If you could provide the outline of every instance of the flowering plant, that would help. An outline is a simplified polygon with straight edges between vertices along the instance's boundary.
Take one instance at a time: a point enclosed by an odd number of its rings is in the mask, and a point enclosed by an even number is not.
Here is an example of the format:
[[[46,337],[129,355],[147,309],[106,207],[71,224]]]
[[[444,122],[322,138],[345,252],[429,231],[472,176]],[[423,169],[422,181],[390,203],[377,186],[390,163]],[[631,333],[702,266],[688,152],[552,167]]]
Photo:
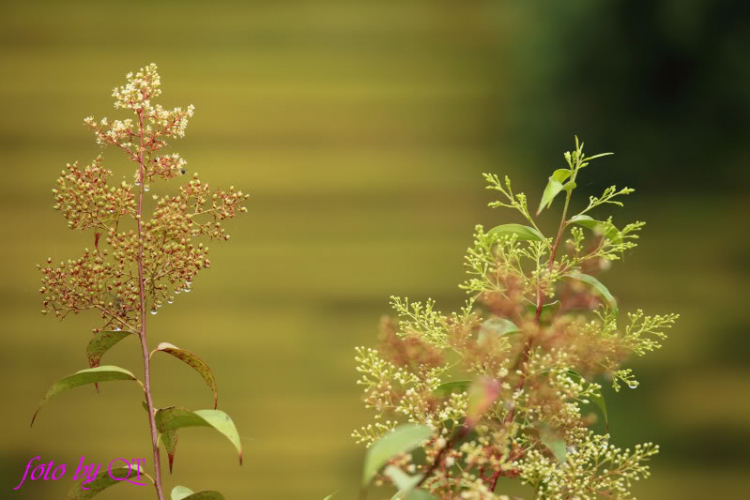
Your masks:
[[[506,499],[499,478],[517,479],[534,489],[534,499],[632,499],[631,482],[649,476],[648,460],[658,452],[658,446],[650,443],[623,450],[610,443],[610,434],[596,434],[590,427],[597,418],[591,407],[597,407],[608,428],[607,407],[598,381],[606,380],[616,389],[639,386],[631,369],[621,366],[631,354],[641,356],[660,347],[665,332],[679,316],[674,314],[647,316],[640,310],[621,318],[615,298],[595,276],[635,246],[643,221],[616,227],[611,218],[595,219],[590,215],[606,205],[622,206],[620,198],[634,190],[608,187],[600,197],[591,197],[581,212],[569,217],[570,202],[580,171],[605,154],[586,157],[577,137],[575,150],[564,155],[568,167],[554,170],[542,195],[536,215],[549,208],[560,193],[565,197],[562,215],[554,237],[545,236],[530,213],[525,194],[513,192],[510,180],[486,174],[487,187],[501,197],[489,206],[515,209],[528,224],[503,224],[487,231],[479,225],[465,259],[468,277],[460,287],[470,295],[462,310],[445,316],[435,308],[435,301],[415,302],[393,296],[391,302],[399,320],[382,320],[380,349],[358,347],[356,359],[367,406],[375,411],[375,422],[353,433],[354,438],[368,447],[363,478],[363,498],[370,482],[392,484],[399,491],[394,498]]]
[[[147,316],[174,302],[176,294],[191,292],[193,280],[200,271],[210,267],[209,249],[200,239],[225,241],[230,238],[222,226],[223,221],[248,210],[242,205],[249,196],[231,187],[227,190],[213,190],[195,174],[172,195],[148,195],[152,183],[172,180],[186,174],[185,162],[177,153],[161,154],[170,139],[184,137],[188,119],[193,116],[194,107],[167,109],[153,102],[161,93],[161,81],[156,65],[150,64],[134,74],[129,72],[126,85],[114,89],[115,108],[129,110],[135,117],[119,120],[85,118],[85,124],[93,131],[99,146],[115,146],[136,166],[132,181],[111,182],[112,172],[104,167],[104,159],[100,154],[90,165],[68,164],[56,183],[54,207],[67,219],[69,228],[93,233],[93,247],[85,249],[80,257],[68,260],[55,267],[51,258],[40,269],[42,276],[43,314],[51,313],[62,320],[69,315],[91,310],[99,314],[101,321],[87,347],[89,367],[64,378],[51,387],[40,404],[39,409],[53,397],[73,387],[118,380],[138,382],[144,393],[154,459],[153,482],[159,499],[163,500],[159,442],[165,447],[172,470],[179,428],[199,426],[212,427],[228,438],[236,448],[241,462],[242,454],[239,436],[230,416],[217,409],[218,393],[215,377],[206,362],[191,352],[164,341],[149,351],[147,339]],[[150,358],[157,352],[169,354],[183,361],[199,373],[213,392],[213,405],[211,409],[193,411],[173,406],[156,409],[152,399],[150,379]],[[124,368],[101,365],[102,355],[130,335],[139,339],[144,366],[143,381]],[[213,491],[195,493],[179,485],[172,493],[172,498],[220,499],[224,497]],[[91,491],[74,490],[69,498],[90,497],[115,483],[104,478],[91,484]]]

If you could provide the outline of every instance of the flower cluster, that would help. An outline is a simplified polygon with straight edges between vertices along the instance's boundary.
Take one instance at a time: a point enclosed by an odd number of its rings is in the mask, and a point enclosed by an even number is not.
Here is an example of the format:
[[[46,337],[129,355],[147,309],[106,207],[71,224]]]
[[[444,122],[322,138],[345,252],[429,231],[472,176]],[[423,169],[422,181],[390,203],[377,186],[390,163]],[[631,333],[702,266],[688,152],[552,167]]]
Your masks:
[[[148,217],[145,210],[152,182],[172,180],[186,173],[185,160],[177,153],[159,155],[155,154],[167,145],[164,138],[184,136],[189,117],[193,115],[194,107],[167,109],[151,101],[161,95],[161,81],[156,65],[152,64],[128,76],[126,85],[114,89],[115,108],[132,110],[136,117],[119,120],[85,118],[84,123],[94,131],[99,144],[119,148],[135,164],[134,181],[108,185],[112,172],[104,168],[102,155],[82,169],[76,162],[63,171],[55,191],[55,208],[61,212],[72,229],[93,229],[93,250],[86,250],[82,257],[53,266],[51,258],[45,266],[39,266],[42,276],[41,292],[44,296],[44,313],[52,312],[60,318],[86,310],[98,310],[104,322],[101,328],[138,330],[142,320],[141,293],[139,285],[139,271],[143,275],[147,308],[154,315],[161,306],[174,302],[176,294],[190,292],[192,283],[199,271],[210,267],[209,248],[196,238],[224,241],[230,239],[221,223],[247,210],[243,205],[249,196],[233,188],[213,190],[195,174],[173,195],[152,195],[153,211]]]
[[[674,314],[647,316],[639,310],[622,323],[616,300],[595,276],[608,268],[609,263],[636,246],[635,240],[643,222],[635,222],[619,230],[610,219],[596,220],[585,214],[602,204],[621,205],[617,197],[633,190],[608,188],[601,197],[591,197],[589,206],[572,218],[566,213],[578,173],[597,157],[586,157],[578,142],[574,152],[565,154],[569,169],[556,170],[545,190],[539,210],[548,209],[557,193],[566,193],[565,207],[556,236],[548,239],[541,232],[528,209],[526,196],[512,192],[510,181],[486,174],[490,189],[500,192],[504,198],[490,206],[515,209],[532,225],[505,224],[486,231],[477,225],[473,244],[466,255],[467,280],[460,286],[471,296],[461,312],[443,316],[430,299],[425,303],[391,298],[398,320],[382,321],[380,349],[358,348],[356,356],[367,407],[376,410],[376,422],[352,433],[356,440],[370,447],[404,422],[430,428],[432,436],[421,444],[426,458],[418,460],[406,452],[393,457],[385,473],[377,476],[377,482],[416,485],[440,499],[508,499],[497,490],[499,477],[516,478],[534,489],[536,499],[631,499],[631,482],[649,476],[648,461],[659,449],[650,443],[626,451],[609,444],[609,435],[596,435],[589,427],[600,418],[609,419],[599,381],[608,381],[618,390],[621,382],[632,388],[639,386],[630,369],[621,367],[631,354],[640,356],[656,349],[678,316]],[[393,481],[401,474],[411,474],[411,480]],[[563,242],[566,231],[571,237]]]

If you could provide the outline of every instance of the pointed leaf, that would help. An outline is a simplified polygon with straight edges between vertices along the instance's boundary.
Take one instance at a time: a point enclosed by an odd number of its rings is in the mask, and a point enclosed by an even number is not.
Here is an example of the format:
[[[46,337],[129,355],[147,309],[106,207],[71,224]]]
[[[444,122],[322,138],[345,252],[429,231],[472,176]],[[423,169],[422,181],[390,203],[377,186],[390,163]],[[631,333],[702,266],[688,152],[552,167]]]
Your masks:
[[[420,482],[423,479],[424,475],[420,474],[413,476],[408,475],[399,468],[390,464],[384,472],[398,489],[399,491],[392,498],[392,500],[402,500],[407,498],[410,493]]]
[[[175,486],[171,493],[171,500],[225,500],[222,494],[216,491],[203,491],[195,493],[189,488],[182,486]]]
[[[494,317],[487,320],[481,325],[477,340],[481,343],[486,339],[488,335],[496,335],[500,337],[515,335],[521,332],[521,329],[513,322],[507,319],[498,317]]]
[[[326,499],[323,500],[330,500],[335,496],[336,492],[335,492],[331,494],[324,498]]]
[[[542,234],[534,228],[518,224],[505,224],[496,227],[488,231],[488,235],[500,237],[504,236],[517,235],[517,241],[543,241],[545,240]]]
[[[392,458],[402,453],[407,453],[418,447],[426,440],[432,436],[434,431],[430,428],[425,426],[411,424],[407,424],[399,427],[384,436],[370,447],[366,454],[363,475],[363,484],[366,486],[383,466]]]
[[[239,456],[240,464],[242,464],[242,452],[240,438],[236,428],[230,417],[222,411],[218,410],[203,410],[191,411],[181,408],[172,407],[158,410],[155,416],[157,430],[163,434],[169,431],[187,427],[210,427],[215,429],[225,436],[234,445],[238,452]]]
[[[218,399],[218,390],[216,381],[212,372],[207,363],[197,356],[172,344],[164,342],[159,344],[156,349],[152,351],[151,356],[156,352],[164,352],[173,356],[181,360],[198,372],[212,391],[214,395],[214,409],[217,409]]]
[[[433,392],[434,395],[440,397],[446,397],[453,393],[462,393],[468,391],[473,381],[467,380],[462,381],[457,381],[447,382],[442,384],[436,388]]]
[[[598,280],[592,276],[580,273],[569,273],[564,276],[570,279],[578,280],[591,286],[597,296],[604,300],[616,315],[618,314],[618,306],[616,301],[607,288]]]
[[[571,174],[570,170],[566,169],[557,169],[549,179],[542,196],[539,207],[537,211],[537,216],[542,212],[544,208],[549,208],[554,199],[563,189],[563,183]]]
[[[102,356],[110,349],[126,337],[134,334],[131,332],[119,330],[114,331],[103,331],[95,334],[88,344],[86,349],[89,366],[92,368],[99,366]],[[99,391],[98,383],[95,383],[96,390]]]
[[[94,497],[104,490],[112,486],[121,482],[126,482],[140,485],[144,484],[142,476],[147,477],[154,484],[153,477],[144,472],[143,468],[137,464],[130,467],[124,467],[114,468],[110,470],[102,469],[95,480],[82,485],[82,481],[76,482],[66,497],[66,500],[88,500]],[[83,486],[89,489],[82,489]]]
[[[173,471],[173,465],[178,439],[178,434],[176,430],[169,430],[159,435],[159,439],[163,444],[168,456],[169,470],[171,475]]]
[[[51,386],[44,398],[40,401],[39,406],[32,419],[31,424],[32,426],[41,408],[52,398],[66,391],[83,385],[109,381],[124,380],[136,381],[142,385],[134,375],[129,371],[116,366],[106,365],[104,366],[81,370],[60,380]]]
[[[603,395],[600,391],[596,394],[589,396],[589,400],[597,406],[601,410],[603,415],[605,419],[605,423],[608,432],[609,427],[607,407],[606,406],[606,402]],[[572,379],[578,383],[584,381],[588,383],[588,381],[579,374],[573,370],[569,370],[568,374]]]
[[[94,368],[100,365],[101,358],[106,352],[123,339],[131,335],[135,335],[131,332],[125,331],[102,331],[94,335],[94,336],[87,345],[86,351],[90,367]]]
[[[587,228],[593,231],[598,231],[604,228],[604,222],[596,220],[589,216],[585,215],[576,215],[569,220],[569,223],[574,223]]]

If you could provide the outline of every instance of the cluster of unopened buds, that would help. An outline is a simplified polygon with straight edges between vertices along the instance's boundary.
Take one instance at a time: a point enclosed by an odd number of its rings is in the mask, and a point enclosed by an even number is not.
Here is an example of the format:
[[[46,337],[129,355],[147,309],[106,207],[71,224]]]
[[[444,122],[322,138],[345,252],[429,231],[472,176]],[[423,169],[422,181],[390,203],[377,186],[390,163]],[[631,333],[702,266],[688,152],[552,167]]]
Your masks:
[[[173,302],[177,294],[190,291],[192,283],[199,271],[210,267],[209,247],[193,240],[198,237],[224,241],[230,238],[222,226],[222,222],[248,210],[242,205],[250,196],[231,187],[227,190],[213,190],[195,174],[173,195],[144,197],[153,182],[172,180],[187,173],[186,162],[178,153],[155,155],[167,145],[166,138],[184,136],[188,120],[194,114],[194,107],[167,109],[151,101],[161,94],[161,80],[153,64],[136,73],[127,75],[127,84],[114,90],[115,108],[132,110],[137,117],[120,120],[86,118],[84,122],[94,133],[98,143],[103,146],[115,146],[136,164],[134,180],[110,183],[113,173],[104,167],[101,155],[83,169],[78,163],[68,164],[56,183],[54,208],[62,213],[71,229],[93,230],[93,250],[86,250],[82,256],[53,267],[51,258],[39,268],[42,274],[43,313],[53,312],[59,317],[89,309],[99,310],[107,327],[128,327],[136,329],[140,321],[141,300],[138,279],[138,266],[142,267],[149,310],[154,314],[164,304]],[[145,216],[146,203],[150,203],[153,209],[150,217]]]

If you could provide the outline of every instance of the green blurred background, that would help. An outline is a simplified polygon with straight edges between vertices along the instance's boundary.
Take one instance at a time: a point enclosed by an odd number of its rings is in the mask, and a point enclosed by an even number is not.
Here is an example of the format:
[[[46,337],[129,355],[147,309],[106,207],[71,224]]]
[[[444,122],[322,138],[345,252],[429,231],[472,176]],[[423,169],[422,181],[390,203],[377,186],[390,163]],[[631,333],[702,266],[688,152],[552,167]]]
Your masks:
[[[31,456],[75,465],[81,455],[103,464],[115,457],[149,457],[148,429],[136,388],[112,383],[99,395],[81,388],[49,404],[31,431],[27,425],[38,401],[52,382],[85,366],[84,350],[96,317],[87,314],[61,323],[40,314],[36,263],[78,255],[91,236],[67,230],[63,219],[52,210],[51,187],[67,161],[89,162],[99,150],[81,120],[87,115],[115,117],[110,89],[123,83],[125,74],[153,61],[161,68],[165,106],[196,105],[186,139],[172,144],[208,182],[250,191],[249,215],[229,224],[233,237],[229,245],[213,245],[213,268],[196,279],[195,290],[151,320],[150,342],[169,341],[200,354],[212,365],[220,385],[220,407],[232,415],[244,438],[245,466],[239,467],[228,442],[205,428],[182,432],[174,473],[165,484],[222,490],[229,499],[319,499],[338,489],[340,499],[355,498],[363,450],[348,437],[352,429],[368,422],[355,381],[353,346],[375,344],[378,318],[387,311],[389,294],[435,298],[445,311],[461,303],[462,257],[476,222],[489,226],[516,219],[488,208],[481,172],[507,173],[535,204],[552,167],[559,167],[575,133],[586,141],[588,152],[616,151],[587,171],[579,184],[582,195],[598,194],[611,182],[637,188],[615,221],[648,220],[639,249],[604,277],[624,308],[683,314],[665,348],[634,366],[642,384],[637,390],[609,396],[613,440],[622,446],[652,440],[662,444],[652,479],[635,487],[640,498],[746,498],[750,447],[750,371],[748,367],[748,214],[750,103],[750,3],[742,1],[629,0],[576,2],[280,0],[236,2],[3,2],[0,8],[0,124],[2,244],[2,292],[0,498],[63,499],[72,480],[30,482],[13,492]],[[166,356],[153,363],[156,404],[208,408],[212,397],[195,373]],[[124,341],[107,361],[141,371],[136,343]],[[120,486],[102,494],[101,499],[154,498],[151,489]],[[114,169],[121,167],[116,151],[105,151]]]

